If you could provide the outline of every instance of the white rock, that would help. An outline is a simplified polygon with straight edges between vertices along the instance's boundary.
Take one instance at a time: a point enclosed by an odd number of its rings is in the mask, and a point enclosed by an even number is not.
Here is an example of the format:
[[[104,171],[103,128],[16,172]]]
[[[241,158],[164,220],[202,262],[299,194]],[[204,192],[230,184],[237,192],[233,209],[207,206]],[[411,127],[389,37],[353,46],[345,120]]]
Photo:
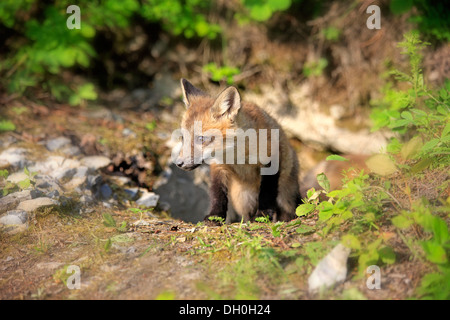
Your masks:
[[[0,153],[0,162],[7,162],[11,165],[17,167],[22,167],[26,164],[26,160],[25,155],[26,157],[27,151],[23,148],[9,148]]]
[[[23,210],[29,212],[31,212],[39,208],[51,206],[58,205],[58,202],[49,198],[45,197],[41,197],[35,199],[23,201],[18,205],[17,210]]]
[[[51,151],[54,151],[71,144],[71,140],[69,138],[62,136],[55,138],[47,141],[46,144],[47,149]]]
[[[12,235],[27,230],[28,226],[27,219],[27,213],[22,210],[13,210],[6,213],[8,214],[0,218],[0,228],[8,234]]]
[[[6,215],[0,218],[0,224],[5,225],[19,225],[23,224],[23,223],[19,216],[13,215]]]
[[[137,205],[142,205],[146,207],[155,207],[157,204],[159,199],[159,195],[158,195],[153,192],[149,192],[145,190],[141,190],[143,193],[140,197],[136,202]]]
[[[309,290],[310,293],[315,293],[321,288],[327,288],[332,286],[337,283],[344,281],[346,277],[347,273],[347,260],[350,253],[350,248],[346,247],[339,243],[330,253],[321,260],[315,269],[310,276],[308,280]]]
[[[8,176],[7,181],[9,181],[13,183],[17,183],[26,179],[29,178],[28,175],[21,171],[13,173]]]
[[[308,85],[304,84],[290,89],[288,99],[286,94],[283,90],[267,86],[263,86],[260,94],[250,92],[246,93],[244,99],[251,102],[255,103],[277,119],[282,127],[289,133],[308,143],[317,144],[325,148],[330,147],[343,153],[371,154],[380,152],[381,149],[386,147],[389,136],[382,132],[371,132],[368,124],[366,128],[354,130],[340,126],[337,121],[345,114],[345,108],[342,106],[335,105],[328,108],[328,113],[324,111],[318,101],[314,100],[310,93],[311,91]],[[285,106],[287,102],[292,103],[292,110],[286,110]]]
[[[108,158],[104,156],[88,156],[86,157],[85,157],[80,160],[82,164],[86,166],[90,169],[92,170],[96,170],[105,167],[110,164],[111,160]]]

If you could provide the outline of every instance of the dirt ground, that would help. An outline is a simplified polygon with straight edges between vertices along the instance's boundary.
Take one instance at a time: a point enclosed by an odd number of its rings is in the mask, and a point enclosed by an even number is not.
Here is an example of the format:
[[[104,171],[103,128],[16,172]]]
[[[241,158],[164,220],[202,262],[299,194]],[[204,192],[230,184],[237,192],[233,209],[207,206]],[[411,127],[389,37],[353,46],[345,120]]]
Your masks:
[[[407,249],[395,233],[387,227],[379,231],[391,235],[391,243],[395,244],[399,258],[394,266],[382,267],[382,290],[368,290],[365,278],[358,277],[354,262],[350,256],[347,280],[333,289],[318,295],[310,295],[307,290],[307,279],[313,267],[337,242],[339,233],[323,239],[316,233],[299,234],[295,231],[298,225],[316,226],[317,217],[298,219],[280,226],[276,235],[272,224],[256,223],[243,224],[237,223],[219,226],[187,223],[172,219],[163,209],[130,211],[134,203],[106,208],[99,203],[82,214],[74,214],[70,209],[62,210],[58,207],[37,211],[32,214],[28,231],[14,235],[0,234],[0,299],[241,299],[246,298],[269,299],[359,299],[404,299],[412,296],[423,274],[430,271],[426,264],[410,260],[409,256],[401,254]],[[15,115],[15,121],[24,128],[21,134],[4,132],[2,139],[12,134],[18,141],[18,145],[29,148],[43,139],[61,134],[71,135],[81,146],[87,135],[94,136],[92,143],[85,143],[86,150],[115,157],[119,149],[125,152],[145,142],[163,155],[170,151],[155,134],[139,134],[139,125],[153,120],[152,115],[126,113],[122,122],[86,117],[86,110],[60,107],[51,112],[45,107],[17,100],[13,104],[25,105],[28,111],[20,116]],[[127,140],[117,144],[99,143],[100,137],[112,142],[117,131],[130,126],[138,135],[133,144]],[[150,188],[159,171],[155,169],[140,181]],[[80,274],[80,289],[68,289],[74,281],[74,274]],[[110,214],[118,226],[105,225],[105,214]],[[156,169],[165,157],[152,158]],[[108,176],[116,173],[107,167],[102,174]],[[70,266],[79,266],[79,273],[71,271]],[[122,223],[126,221],[126,228],[118,228]],[[158,129],[164,131],[164,124]],[[135,183],[140,183],[136,176]]]

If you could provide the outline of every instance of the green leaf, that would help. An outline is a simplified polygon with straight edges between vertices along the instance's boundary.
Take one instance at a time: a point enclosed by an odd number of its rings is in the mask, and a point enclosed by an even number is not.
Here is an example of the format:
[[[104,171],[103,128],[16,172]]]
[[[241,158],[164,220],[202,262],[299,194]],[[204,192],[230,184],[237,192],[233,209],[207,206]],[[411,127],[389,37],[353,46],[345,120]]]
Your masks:
[[[414,173],[418,173],[422,171],[428,167],[432,162],[432,159],[430,158],[427,158],[423,159],[417,163],[411,168],[411,172]]]
[[[389,156],[385,154],[379,154],[372,156],[366,160],[366,164],[369,168],[372,171],[382,176],[386,176],[395,173],[397,170],[395,163],[391,160]]]
[[[441,264],[448,262],[445,250],[441,245],[433,241],[425,241],[421,243],[421,244],[426,254],[426,258],[431,262],[439,264]]]
[[[112,245],[112,243],[111,239],[108,239],[106,243],[105,244],[104,248],[105,252],[109,252],[110,249]]]
[[[330,190],[330,183],[328,179],[324,173],[321,173],[317,175],[317,180],[319,185],[328,193]]]
[[[326,221],[332,217],[333,213],[333,211],[332,210],[329,210],[325,211],[319,211],[319,221]]]
[[[254,5],[251,7],[250,14],[251,18],[257,21],[265,21],[269,19],[272,15],[272,10],[268,5],[264,4],[260,4],[258,5]]]
[[[407,120],[412,121],[413,121],[413,118],[411,112],[407,111],[403,111],[401,114],[401,117]]]
[[[26,179],[25,179],[17,183],[18,186],[22,189],[27,189],[29,186],[30,188],[31,182],[29,178],[28,178]]]
[[[425,153],[427,153],[431,151],[440,141],[438,138],[434,138],[436,139],[433,139],[424,144],[421,151]]]
[[[283,11],[288,9],[291,5],[291,0],[268,0],[267,4],[275,11],[276,10]]]
[[[442,245],[446,243],[449,239],[449,233],[448,226],[446,222],[440,218],[436,217],[435,216],[432,222],[432,231],[434,235],[434,238],[437,242],[438,243]]]
[[[396,257],[396,256],[392,248],[387,246],[384,247],[378,250],[378,253],[382,261],[387,264],[391,264],[395,263]]]
[[[108,213],[104,213],[103,216],[103,220],[104,218],[103,224],[108,227],[116,227],[116,222],[112,216]]]
[[[316,206],[312,204],[302,204],[296,208],[296,215],[299,216],[305,216],[314,210]]]
[[[350,161],[346,158],[338,155],[331,155],[326,158],[326,161],[336,160],[337,161]]]
[[[0,120],[0,132],[3,131],[14,131],[16,128],[16,126],[9,120]]]
[[[2,170],[0,170],[0,177],[7,179],[5,178],[7,178],[9,174],[8,170],[4,169]]]

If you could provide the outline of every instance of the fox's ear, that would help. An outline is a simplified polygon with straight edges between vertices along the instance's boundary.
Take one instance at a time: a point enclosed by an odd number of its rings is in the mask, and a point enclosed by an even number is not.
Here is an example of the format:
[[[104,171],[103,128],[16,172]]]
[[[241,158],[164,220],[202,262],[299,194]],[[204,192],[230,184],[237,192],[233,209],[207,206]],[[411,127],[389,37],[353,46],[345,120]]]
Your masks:
[[[181,78],[181,86],[183,94],[183,100],[187,108],[189,107],[191,102],[190,99],[193,96],[207,96],[204,92],[197,88],[193,85],[187,80],[183,78]]]
[[[219,118],[226,115],[229,119],[234,120],[241,106],[241,99],[238,90],[234,87],[229,87],[222,92],[217,98],[212,107],[212,114],[215,119]]]

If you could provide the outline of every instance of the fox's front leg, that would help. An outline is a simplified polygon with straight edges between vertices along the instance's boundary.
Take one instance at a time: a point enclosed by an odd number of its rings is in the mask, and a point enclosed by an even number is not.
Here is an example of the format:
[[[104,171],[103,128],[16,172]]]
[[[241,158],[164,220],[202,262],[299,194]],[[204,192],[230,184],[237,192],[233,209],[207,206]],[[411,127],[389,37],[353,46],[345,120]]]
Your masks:
[[[261,181],[258,202],[258,209],[256,213],[256,217],[269,217],[273,221],[277,221],[279,210],[277,202],[278,190],[279,174],[279,170],[276,174],[272,175],[261,175]]]
[[[228,203],[228,190],[225,177],[221,173],[218,169],[211,165],[211,185],[210,190],[211,206],[210,213],[205,217],[204,221],[211,222],[210,217],[217,217],[221,218],[225,221],[227,213]]]

